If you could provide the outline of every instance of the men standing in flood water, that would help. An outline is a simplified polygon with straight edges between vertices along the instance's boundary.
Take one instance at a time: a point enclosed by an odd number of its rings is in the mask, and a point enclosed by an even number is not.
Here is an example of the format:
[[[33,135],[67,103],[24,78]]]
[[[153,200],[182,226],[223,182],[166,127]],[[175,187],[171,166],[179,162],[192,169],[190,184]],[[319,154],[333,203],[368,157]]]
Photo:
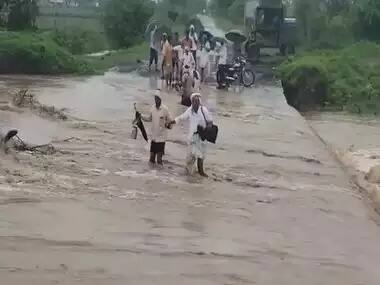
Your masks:
[[[196,66],[197,64],[197,51],[198,37],[196,32],[195,29],[194,25],[191,25],[190,28],[189,36],[192,41],[191,51],[193,55],[195,62]]]
[[[164,78],[167,88],[171,87],[172,80],[173,62],[173,50],[170,37],[169,39],[168,37],[166,41],[163,45],[163,51],[162,49],[163,58],[163,74]]]
[[[149,70],[151,70],[151,66],[154,62],[155,66],[155,71],[158,71],[157,67],[158,61],[158,51],[157,44],[155,40],[155,38],[157,30],[157,27],[156,24],[150,33],[150,53],[149,66]]]
[[[176,118],[170,124],[176,124],[184,121],[189,120],[190,124],[189,123],[188,144],[189,146],[186,163],[186,168],[189,174],[192,174],[195,162],[197,162],[197,166],[199,174],[204,177],[208,177],[204,170],[204,162],[206,151],[206,140],[202,140],[199,131],[205,129],[212,124],[212,118],[207,108],[201,104],[201,93],[193,93],[191,96],[191,106],[181,115]]]
[[[172,120],[171,116],[167,107],[163,105],[159,90],[157,90],[154,96],[155,104],[151,108],[149,115],[141,115],[142,120],[148,122],[152,122],[151,129],[151,138],[150,157],[149,161],[152,166],[156,164],[156,156],[157,158],[157,163],[161,168],[163,165],[163,156],[165,152],[165,145],[167,137],[167,126]]]

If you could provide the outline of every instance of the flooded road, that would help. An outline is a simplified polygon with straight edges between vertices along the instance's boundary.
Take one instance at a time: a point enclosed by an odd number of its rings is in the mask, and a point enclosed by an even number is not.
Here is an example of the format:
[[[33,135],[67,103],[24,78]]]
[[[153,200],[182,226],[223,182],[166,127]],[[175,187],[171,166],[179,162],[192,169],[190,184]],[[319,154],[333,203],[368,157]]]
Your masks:
[[[315,114],[307,117],[310,124],[323,138],[327,144],[334,147],[336,152],[352,161],[350,164],[356,169],[365,173],[369,172],[370,168],[380,164],[380,120],[375,117],[370,117],[360,116],[355,117],[350,115],[327,113]],[[335,131],[339,129],[339,134]]]
[[[158,86],[154,78],[144,78],[134,74],[107,73],[106,75],[87,78],[38,78],[10,77],[2,78],[0,86],[4,92],[10,88],[28,88],[44,104],[62,108],[69,118],[65,121],[41,117],[31,110],[2,108],[0,115],[3,129],[16,126],[24,139],[42,136],[46,142],[52,142],[58,152],[51,155],[24,152],[3,155],[0,164],[0,271],[2,284],[92,284],[274,284],[293,285],[297,284],[378,285],[380,250],[378,244],[380,229],[376,223],[377,218],[340,166],[298,113],[287,105],[279,87],[261,85],[238,92],[217,92],[214,87],[203,87],[203,102],[211,111],[221,130],[217,145],[209,145],[206,169],[211,178],[186,177],[184,169],[186,126],[177,126],[170,132],[164,170],[151,169],[148,165],[149,145],[140,137],[136,140],[130,139],[134,101],[142,112],[147,112],[153,103],[153,90]],[[175,92],[164,92],[163,101],[175,116],[185,110]],[[38,117],[40,121],[18,119]]]

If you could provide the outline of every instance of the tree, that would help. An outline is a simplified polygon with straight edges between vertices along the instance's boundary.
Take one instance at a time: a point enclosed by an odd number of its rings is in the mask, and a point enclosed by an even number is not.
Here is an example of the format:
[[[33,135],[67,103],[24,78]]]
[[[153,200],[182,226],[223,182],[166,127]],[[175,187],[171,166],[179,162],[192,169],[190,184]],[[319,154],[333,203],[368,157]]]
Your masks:
[[[247,0],[236,0],[229,6],[228,11],[228,15],[230,19],[234,22],[238,24],[243,24],[244,22],[244,14],[245,6],[247,2]]]
[[[227,15],[228,10],[230,6],[234,3],[235,0],[210,0],[210,8],[219,16],[223,15],[223,16]]]
[[[295,13],[297,20],[298,21],[302,36],[309,42],[311,41],[312,35],[311,36],[312,27],[316,18],[317,18],[320,13],[319,6],[319,4],[317,0],[296,0],[295,3]]]
[[[9,12],[7,25],[9,29],[14,30],[21,30],[33,28],[35,27],[35,22],[38,15],[38,9],[37,0],[10,0],[6,1],[9,7]]]
[[[9,0],[0,0],[0,10],[7,5],[8,5]]]
[[[143,37],[146,26],[150,18],[153,14],[153,2],[149,0],[111,0],[105,5],[104,24],[106,33],[111,42],[116,48],[125,47],[129,47],[142,39]]]
[[[299,26],[304,42],[310,45],[325,47],[339,47],[343,45],[347,45],[355,39],[380,40],[380,34],[378,28],[380,25],[380,0],[294,0],[295,12]]]
[[[160,11],[162,15],[167,15],[169,11],[170,12],[174,12],[178,14],[178,15],[182,15],[182,18],[191,18],[203,11],[203,9],[206,9],[207,5],[207,1],[205,0],[161,0],[157,6],[157,10],[161,10]]]
[[[361,32],[366,38],[379,41],[380,39],[380,34],[379,30],[380,24],[380,1],[376,0],[361,0],[357,3],[360,25],[361,25],[360,30]]]

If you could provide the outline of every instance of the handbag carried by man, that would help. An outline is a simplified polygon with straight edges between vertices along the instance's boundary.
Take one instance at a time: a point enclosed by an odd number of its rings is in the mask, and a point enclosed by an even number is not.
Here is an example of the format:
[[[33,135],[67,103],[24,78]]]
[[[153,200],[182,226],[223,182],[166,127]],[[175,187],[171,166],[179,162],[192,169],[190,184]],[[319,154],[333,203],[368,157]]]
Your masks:
[[[218,133],[218,126],[214,124],[213,124],[210,126],[208,126],[208,122],[203,111],[203,109],[201,106],[200,108],[206,123],[206,128],[204,128],[200,126],[198,126],[198,132],[200,136],[203,141],[206,140],[211,143],[215,144],[217,139]]]

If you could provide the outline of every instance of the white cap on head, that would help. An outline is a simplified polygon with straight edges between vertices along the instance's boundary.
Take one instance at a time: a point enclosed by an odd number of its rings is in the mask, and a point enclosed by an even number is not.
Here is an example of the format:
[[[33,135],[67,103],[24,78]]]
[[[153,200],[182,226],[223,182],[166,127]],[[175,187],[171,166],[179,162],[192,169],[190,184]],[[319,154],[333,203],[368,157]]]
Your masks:
[[[154,97],[156,97],[156,96],[160,98],[161,98],[161,91],[162,90],[158,89],[154,91]]]
[[[192,93],[190,97],[191,101],[192,100],[197,97],[201,98],[202,97],[201,94],[196,92],[197,93]]]

